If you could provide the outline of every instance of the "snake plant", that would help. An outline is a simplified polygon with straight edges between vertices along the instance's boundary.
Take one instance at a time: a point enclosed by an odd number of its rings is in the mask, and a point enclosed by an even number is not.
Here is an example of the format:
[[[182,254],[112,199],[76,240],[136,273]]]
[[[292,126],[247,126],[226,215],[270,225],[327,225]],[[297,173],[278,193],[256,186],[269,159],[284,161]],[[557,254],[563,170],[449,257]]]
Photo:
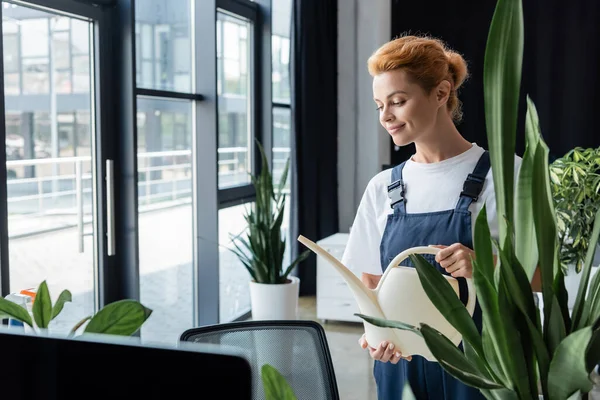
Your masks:
[[[284,256],[286,245],[286,238],[281,231],[286,200],[284,189],[287,179],[290,162],[288,157],[278,184],[274,185],[271,171],[263,148],[260,142],[256,141],[261,157],[261,169],[258,175],[250,175],[251,181],[256,193],[255,206],[246,207],[244,218],[247,224],[247,229],[236,235],[230,235],[231,242],[234,247],[230,249],[238,258],[255,282],[266,284],[279,284],[286,283],[288,276],[296,266],[309,255],[310,250],[303,251],[287,267],[283,266]]]
[[[498,0],[488,35],[484,65],[484,94],[486,125],[499,219],[499,240],[491,237],[484,206],[475,220],[473,278],[483,317],[483,328],[480,334],[469,314],[447,282],[432,265],[419,255],[411,256],[424,290],[432,302],[462,335],[464,352],[431,326],[408,327],[400,321],[391,321],[358,314],[362,318],[373,325],[409,330],[423,337],[432,353],[446,371],[469,386],[478,388],[487,399],[537,399],[540,394],[547,400],[562,400],[579,398],[592,389],[591,372],[600,360],[600,274],[595,275],[588,290],[592,260],[600,232],[600,211],[595,214],[595,221],[588,240],[590,244],[583,265],[582,277],[572,315],[568,310],[563,271],[560,267],[558,233],[549,175],[548,148],[541,135],[534,102],[527,96],[525,152],[515,187],[514,182],[514,158],[524,39],[522,0]],[[543,317],[534,299],[531,282],[536,267],[540,270],[542,283]],[[499,260],[494,262],[494,250]]]

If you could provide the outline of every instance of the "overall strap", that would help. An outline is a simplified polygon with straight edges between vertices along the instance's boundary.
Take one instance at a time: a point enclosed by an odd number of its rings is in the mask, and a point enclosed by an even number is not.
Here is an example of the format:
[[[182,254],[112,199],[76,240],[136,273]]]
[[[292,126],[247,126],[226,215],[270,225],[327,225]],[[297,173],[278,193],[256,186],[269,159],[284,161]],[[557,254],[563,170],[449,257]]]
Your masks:
[[[482,190],[485,179],[490,168],[490,161],[489,152],[486,150],[480,158],[472,173],[469,174],[464,183],[456,209],[459,210],[463,210],[467,211],[470,205],[473,201],[477,201]]]
[[[391,183],[388,187],[388,196],[390,199],[390,204],[393,209],[395,214],[400,213],[405,213],[405,186],[402,179],[402,171],[406,162],[402,162],[402,163],[396,166],[392,170]]]

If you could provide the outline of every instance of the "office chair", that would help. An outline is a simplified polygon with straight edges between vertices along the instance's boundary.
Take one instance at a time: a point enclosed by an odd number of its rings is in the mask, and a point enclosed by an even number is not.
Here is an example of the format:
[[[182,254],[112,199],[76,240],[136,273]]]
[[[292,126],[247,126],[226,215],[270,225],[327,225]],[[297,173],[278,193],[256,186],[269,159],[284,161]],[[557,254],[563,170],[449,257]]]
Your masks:
[[[339,400],[339,394],[332,360],[324,329],[318,322],[310,320],[250,320],[205,326],[188,329],[180,335],[180,341],[216,344],[233,348],[244,353],[250,362],[253,373],[253,399],[265,399],[264,389],[260,372],[263,365],[267,363],[276,368],[285,378],[292,388],[298,400]]]

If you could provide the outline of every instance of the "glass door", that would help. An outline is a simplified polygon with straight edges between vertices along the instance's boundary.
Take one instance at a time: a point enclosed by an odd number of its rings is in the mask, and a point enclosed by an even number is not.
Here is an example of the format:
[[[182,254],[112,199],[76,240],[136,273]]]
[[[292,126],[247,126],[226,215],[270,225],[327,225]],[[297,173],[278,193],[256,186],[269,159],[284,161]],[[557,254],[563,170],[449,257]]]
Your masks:
[[[73,295],[72,302],[66,304],[61,314],[50,324],[50,329],[57,332],[68,331],[84,317],[93,314],[96,307],[99,226],[98,221],[98,185],[105,183],[96,169],[98,150],[95,145],[98,133],[96,129],[97,111],[95,69],[97,65],[95,42],[96,22],[94,18],[53,9],[53,0],[44,2],[48,7],[41,8],[26,2],[2,2],[2,28],[5,107],[6,199],[8,234],[8,272],[10,293],[37,287],[42,281],[46,281],[54,301],[63,290],[68,289]]]

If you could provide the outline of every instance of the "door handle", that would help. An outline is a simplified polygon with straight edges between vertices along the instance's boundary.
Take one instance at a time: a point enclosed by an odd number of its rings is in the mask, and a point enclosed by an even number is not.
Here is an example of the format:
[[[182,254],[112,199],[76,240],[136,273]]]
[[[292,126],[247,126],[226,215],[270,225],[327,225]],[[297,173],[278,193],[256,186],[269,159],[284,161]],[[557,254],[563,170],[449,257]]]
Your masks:
[[[106,185],[107,207],[107,250],[108,256],[114,256],[116,253],[115,244],[115,236],[114,227],[115,223],[114,204],[114,160],[106,159]]]
[[[77,219],[78,241],[78,245],[79,253],[84,253],[84,215],[83,198],[82,169],[82,161],[78,159],[75,163],[76,187],[76,197]]]

